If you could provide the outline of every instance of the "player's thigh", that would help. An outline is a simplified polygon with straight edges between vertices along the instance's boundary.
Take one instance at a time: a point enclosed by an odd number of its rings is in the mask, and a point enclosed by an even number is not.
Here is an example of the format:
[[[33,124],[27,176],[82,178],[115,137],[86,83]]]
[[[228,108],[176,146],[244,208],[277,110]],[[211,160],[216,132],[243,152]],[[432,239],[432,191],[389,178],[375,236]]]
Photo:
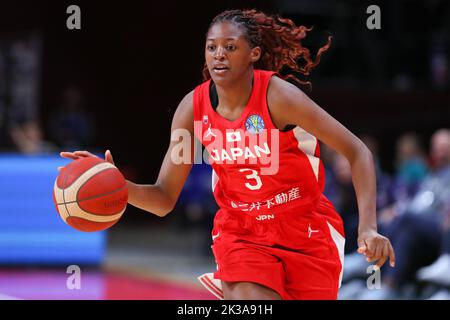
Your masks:
[[[225,300],[281,300],[280,295],[275,291],[265,286],[256,283],[250,282],[234,282],[222,281],[222,286]]]

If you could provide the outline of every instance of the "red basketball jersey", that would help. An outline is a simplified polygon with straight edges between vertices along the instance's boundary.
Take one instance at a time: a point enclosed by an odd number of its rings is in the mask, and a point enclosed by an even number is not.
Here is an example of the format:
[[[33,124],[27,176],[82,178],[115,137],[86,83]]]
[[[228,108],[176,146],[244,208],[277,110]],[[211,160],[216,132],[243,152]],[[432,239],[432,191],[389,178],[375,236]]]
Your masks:
[[[208,151],[208,159],[212,167],[212,190],[219,207],[223,210],[261,215],[267,215],[276,210],[283,210],[288,207],[309,205],[316,202],[322,193],[324,184],[324,169],[320,160],[319,141],[299,126],[287,132],[279,131],[272,122],[267,103],[267,90],[270,79],[275,72],[254,70],[253,88],[248,102],[238,119],[231,121],[221,116],[212,108],[209,92],[211,80],[205,82],[195,88],[194,95],[194,127],[195,135]]]

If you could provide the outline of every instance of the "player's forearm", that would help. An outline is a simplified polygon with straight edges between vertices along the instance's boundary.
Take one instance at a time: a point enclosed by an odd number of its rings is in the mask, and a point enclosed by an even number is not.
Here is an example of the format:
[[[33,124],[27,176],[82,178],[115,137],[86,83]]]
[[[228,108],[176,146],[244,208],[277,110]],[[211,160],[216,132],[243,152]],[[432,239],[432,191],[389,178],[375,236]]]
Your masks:
[[[350,162],[352,170],[352,177],[353,183],[357,197],[357,201],[359,213],[359,231],[377,230],[376,207],[376,179],[374,161],[372,154],[366,147],[362,147],[356,152],[354,157]]]
[[[127,184],[129,193],[128,198],[128,202],[134,206],[162,217],[169,213],[169,212],[173,210],[174,203],[170,198],[159,186],[155,185],[149,185],[137,184],[127,180]]]

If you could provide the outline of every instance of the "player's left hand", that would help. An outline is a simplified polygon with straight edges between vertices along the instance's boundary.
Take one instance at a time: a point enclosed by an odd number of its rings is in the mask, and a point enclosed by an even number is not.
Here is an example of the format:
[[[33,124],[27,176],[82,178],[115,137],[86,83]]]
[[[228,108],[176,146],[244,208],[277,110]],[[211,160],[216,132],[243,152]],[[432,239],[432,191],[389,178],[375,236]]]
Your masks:
[[[375,230],[360,232],[358,239],[358,247],[357,252],[366,256],[368,262],[373,262],[377,261],[376,267],[380,268],[385,263],[388,258],[390,259],[390,266],[393,267],[395,266],[395,253],[393,248],[388,238],[381,235]]]

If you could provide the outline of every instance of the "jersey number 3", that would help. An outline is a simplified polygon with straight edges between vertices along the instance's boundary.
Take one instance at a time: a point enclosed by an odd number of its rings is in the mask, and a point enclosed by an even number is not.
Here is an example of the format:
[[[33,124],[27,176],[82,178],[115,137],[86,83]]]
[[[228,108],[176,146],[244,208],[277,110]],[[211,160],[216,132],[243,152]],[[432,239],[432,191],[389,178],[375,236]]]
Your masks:
[[[250,171],[251,171],[251,174],[244,176],[248,179],[254,179],[256,183],[252,184],[246,181],[245,185],[248,189],[253,190],[257,190],[261,188],[262,184],[261,178],[258,176],[258,172],[256,170],[252,169],[240,169],[239,172]]]

